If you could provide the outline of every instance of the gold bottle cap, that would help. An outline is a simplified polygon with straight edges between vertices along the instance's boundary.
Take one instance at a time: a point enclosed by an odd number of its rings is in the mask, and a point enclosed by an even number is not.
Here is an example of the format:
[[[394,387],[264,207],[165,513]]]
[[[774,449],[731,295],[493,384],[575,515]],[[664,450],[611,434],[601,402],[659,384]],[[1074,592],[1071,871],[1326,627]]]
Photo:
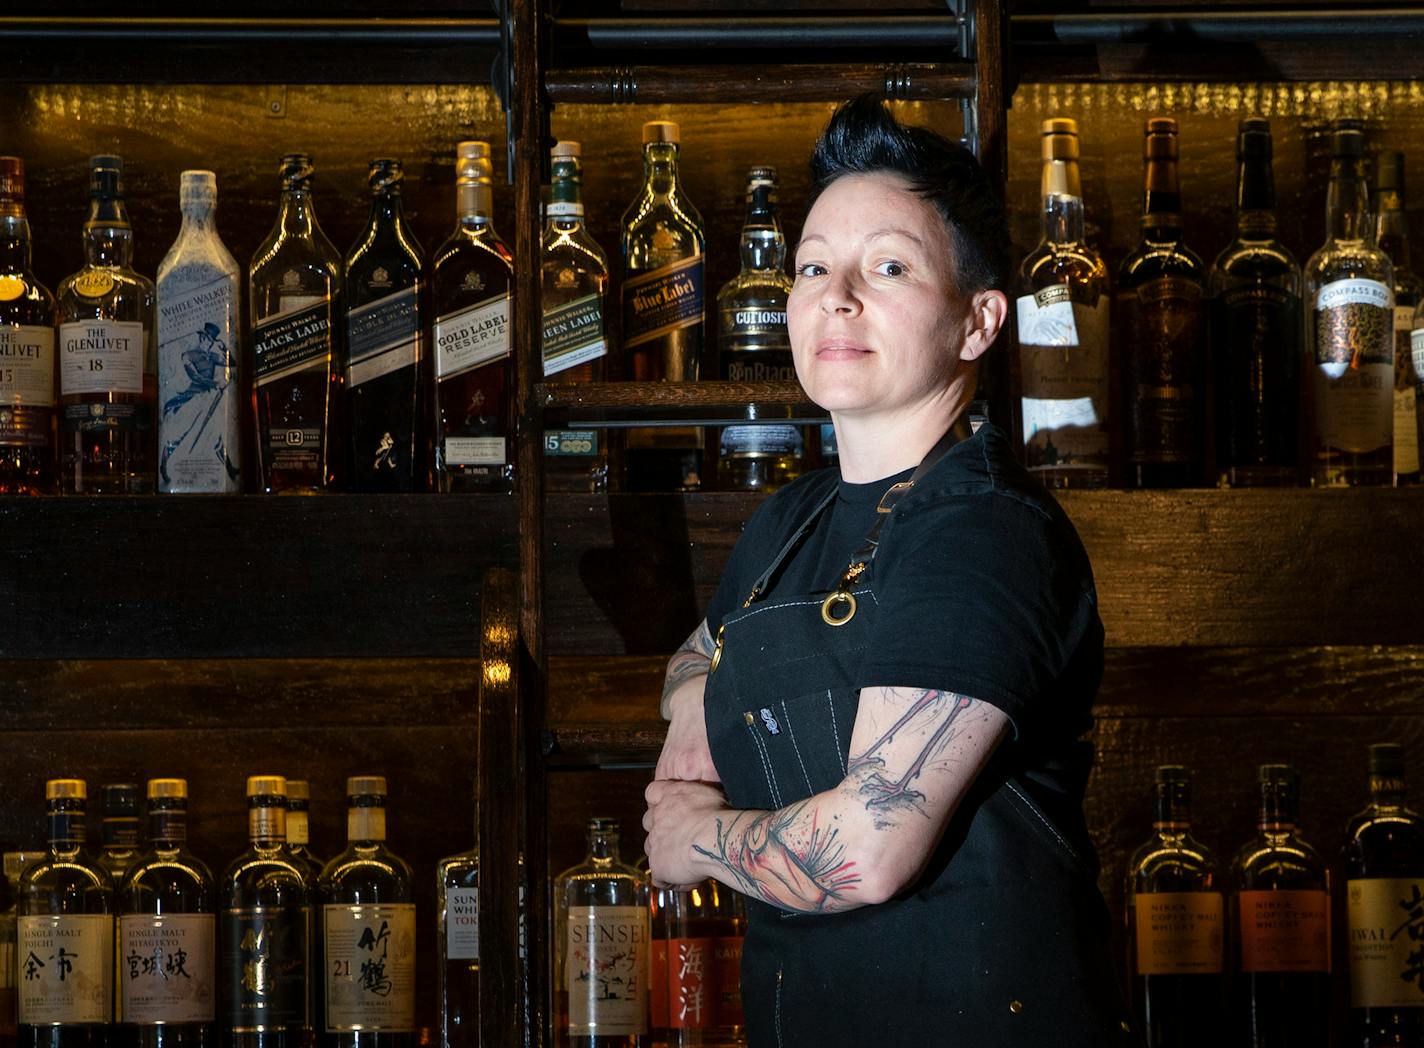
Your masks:
[[[247,797],[272,796],[287,797],[287,784],[285,778],[280,776],[252,776],[247,779],[246,786],[246,793]]]
[[[1046,160],[1068,160],[1077,161],[1079,157],[1079,141],[1076,130],[1076,121],[1065,118],[1054,118],[1043,121],[1041,141],[1041,159]]]
[[[466,141],[457,144],[456,175],[457,185],[491,185],[493,173],[489,143],[482,141]]]
[[[286,795],[290,801],[310,801],[310,786],[306,780],[290,780],[286,780]]]
[[[673,121],[657,120],[645,122],[642,131],[643,144],[662,142],[670,143],[675,145],[679,143],[680,128],[678,123]]]
[[[387,779],[382,776],[354,776],[348,778],[346,782],[346,792],[348,797],[365,796],[387,796]]]
[[[46,781],[46,800],[63,799],[78,799],[83,800],[87,798],[87,783],[81,779],[55,779]]]
[[[188,785],[186,780],[181,778],[162,778],[147,780],[147,796],[150,800],[164,798],[186,799],[188,795]]]
[[[581,156],[581,145],[578,141],[566,140],[559,140],[552,148],[551,157],[555,159],[566,158],[577,158]]]

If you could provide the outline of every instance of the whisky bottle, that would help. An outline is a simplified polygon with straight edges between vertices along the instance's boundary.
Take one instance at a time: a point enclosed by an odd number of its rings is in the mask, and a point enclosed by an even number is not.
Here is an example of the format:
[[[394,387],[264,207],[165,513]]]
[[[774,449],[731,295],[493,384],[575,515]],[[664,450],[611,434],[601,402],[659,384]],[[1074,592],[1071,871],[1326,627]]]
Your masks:
[[[209,869],[187,846],[188,786],[184,779],[151,779],[147,783],[149,848],[134,861],[118,890],[119,927],[118,944],[120,995],[119,1025],[109,1043],[137,1048],[204,1048],[215,1045],[216,950],[215,885]]]
[[[513,483],[512,439],[514,422],[515,364],[511,349],[513,256],[494,228],[491,154],[488,142],[470,141],[457,145],[456,174],[457,227],[431,258],[431,281],[435,301],[434,392],[432,397],[434,432],[434,487],[441,492],[480,491],[509,492]]]
[[[1349,1044],[1357,1048],[1424,1043],[1424,973],[1419,969],[1418,940],[1424,936],[1424,818],[1406,807],[1404,749],[1396,744],[1375,744],[1369,748],[1368,770],[1370,801],[1347,825],[1343,854],[1346,882],[1350,992]]]
[[[1393,442],[1393,477],[1396,487],[1420,484],[1420,422],[1416,408],[1417,384],[1411,354],[1411,339],[1414,312],[1424,298],[1424,283],[1410,268],[1409,234],[1405,203],[1404,155],[1398,152],[1380,156],[1374,207],[1376,219],[1376,245],[1392,262],[1394,303]]]
[[[741,236],[741,270],[717,295],[719,370],[721,379],[742,382],[796,380],[786,321],[786,302],[792,283],[784,269],[786,246],[777,216],[776,197],[777,175],[774,167],[754,167],[749,171],[746,195],[747,210]],[[721,431],[717,467],[718,487],[737,490],[772,491],[793,479],[803,471],[805,463],[804,430],[790,423],[761,423],[727,427]],[[748,421],[756,418],[758,408],[750,403],[746,409]]]
[[[139,787],[135,784],[106,784],[101,787],[102,804],[101,847],[97,857],[99,863],[109,875],[116,888],[121,884],[129,866],[140,853],[140,829],[141,825]]]
[[[287,812],[286,821],[288,850],[292,856],[307,863],[311,869],[313,884],[324,865],[324,861],[317,857],[310,848],[309,814],[310,810],[310,784],[304,780],[287,779]]]
[[[386,845],[386,778],[378,776],[357,776],[346,779],[348,847],[325,865],[319,883],[322,910],[326,1032],[323,1042],[331,1048],[390,1048],[415,1044],[415,1002],[416,917],[409,866]]]
[[[166,493],[233,493],[241,491],[241,410],[243,401],[237,355],[242,345],[239,266],[219,237],[215,224],[216,178],[211,171],[189,170],[180,174],[181,229],[159,266],[157,279],[159,442],[158,489]]]
[[[1257,835],[1239,850],[1232,865],[1231,925],[1235,957],[1231,1028],[1236,1043],[1253,1048],[1328,1046],[1329,1040],[1330,994],[1330,882],[1325,863],[1315,849],[1298,835],[1299,779],[1293,766],[1271,763],[1259,767],[1260,810]]]
[[[1041,124],[1042,241],[1019,266],[1016,308],[1023,440],[1026,466],[1047,486],[1060,488],[1105,487],[1109,478],[1111,408],[1109,388],[1109,287],[1107,270],[1099,254],[1086,243],[1076,120],[1052,117]]]
[[[1206,269],[1198,256],[1184,244],[1178,172],[1178,128],[1175,118],[1150,118],[1144,134],[1144,202],[1140,245],[1120,265],[1116,296],[1117,334],[1125,400],[1123,438],[1127,484],[1132,487],[1181,487],[1203,482],[1206,392]]]
[[[608,269],[605,253],[585,228],[581,188],[580,143],[560,140],[551,151],[552,178],[541,248],[542,340],[543,373],[547,382],[572,383],[604,381],[609,340],[605,328]],[[606,490],[608,467],[607,435],[598,429],[549,429],[544,432],[545,489],[551,491],[596,492]]]
[[[1393,470],[1393,267],[1387,255],[1375,246],[1367,186],[1363,171],[1364,133],[1359,121],[1337,120],[1332,131],[1332,156],[1327,202],[1327,230],[1324,244],[1307,262],[1304,273],[1305,337],[1312,438],[1312,483],[1319,486],[1389,485]]]
[[[682,193],[678,178],[679,126],[673,121],[650,121],[643,125],[644,181],[639,194],[621,218],[622,283],[622,331],[625,377],[637,381],[695,381],[699,375],[704,326],[704,227],[700,215]],[[631,490],[694,490],[700,487],[702,432],[692,427],[630,429],[626,441],[626,479]]]
[[[17,893],[18,1043],[24,1048],[103,1048],[113,1008],[114,900],[111,878],[84,850],[87,787],[83,780],[57,779],[46,782],[49,855],[23,869]]]
[[[31,236],[24,204],[24,166],[21,157],[0,157],[0,495],[51,494],[56,490],[57,419],[55,408],[55,303],[53,295],[36,278],[32,268]]]
[[[313,886],[285,846],[286,784],[281,776],[255,776],[246,779],[251,846],[228,866],[219,882],[219,948],[220,1020],[224,1044],[232,1048],[304,1048],[313,1034],[311,1015],[313,912]]]
[[[1301,272],[1296,260],[1277,236],[1270,124],[1266,119],[1248,118],[1240,122],[1237,137],[1236,233],[1231,243],[1217,256],[1210,273],[1212,371],[1215,424],[1215,471],[1218,484],[1233,486],[1291,485],[1300,480],[1299,445]]]
[[[479,855],[476,848],[440,860],[437,866],[438,955],[437,986],[440,1011],[440,1048],[457,1048],[477,1042],[479,1034],[479,994],[480,948],[478,903]]]
[[[15,1048],[18,1033],[16,1018],[16,952],[17,922],[15,889],[9,875],[0,877],[0,1045],[4,1048]],[[11,853],[4,853],[7,858]]]
[[[427,477],[422,404],[426,309],[422,251],[405,218],[401,196],[402,168],[398,159],[373,159],[368,179],[373,201],[367,227],[344,264],[347,295],[347,389],[352,448],[352,473],[355,490],[372,492],[409,492],[423,489]]]
[[[618,820],[595,818],[588,823],[589,850],[584,862],[561,873],[553,886],[554,911],[551,935],[554,941],[555,1043],[560,1048],[648,1048],[649,914],[649,882],[643,874],[620,861]]]
[[[1126,887],[1126,913],[1134,1011],[1148,1048],[1175,1048],[1209,1043],[1224,1032],[1218,1026],[1223,1004],[1224,902],[1217,880],[1217,861],[1191,834],[1190,775],[1185,767],[1161,766],[1155,772],[1156,803],[1152,837],[1134,852],[1129,863]]]
[[[156,346],[154,283],[130,268],[134,240],[123,192],[121,157],[104,155],[90,158],[89,205],[83,236],[85,266],[62,281],[57,290],[59,381],[61,415],[61,492],[68,494],[143,494],[155,491]]]
[[[731,1048],[743,1039],[739,981],[741,925],[734,892],[711,879],[685,891],[662,890],[657,893],[662,905],[653,909],[662,933],[655,938],[655,956],[661,953],[662,970],[653,970],[650,985],[662,999],[653,999],[652,1015],[663,1017],[667,1048]]]
[[[279,167],[281,191],[277,221],[249,263],[250,321],[260,489],[268,493],[310,493],[332,490],[344,482],[347,441],[344,422],[344,287],[341,257],[318,225],[312,199],[313,166],[307,154],[284,155]]]

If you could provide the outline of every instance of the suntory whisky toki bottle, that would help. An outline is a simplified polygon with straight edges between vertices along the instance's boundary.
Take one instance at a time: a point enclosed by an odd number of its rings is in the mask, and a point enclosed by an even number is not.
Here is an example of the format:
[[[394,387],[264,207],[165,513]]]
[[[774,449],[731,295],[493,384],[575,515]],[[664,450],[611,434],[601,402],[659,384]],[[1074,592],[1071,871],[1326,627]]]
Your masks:
[[[181,229],[159,266],[157,286],[159,443],[158,486],[159,492],[230,493],[241,491],[241,418],[243,403],[238,356],[242,344],[239,265],[219,238],[215,225],[216,177],[211,171],[191,170],[180,174]]]
[[[156,410],[155,293],[153,283],[130,268],[134,240],[123,192],[121,157],[105,155],[90,159],[89,206],[83,236],[85,267],[61,282],[57,290],[61,455],[61,492],[72,494],[144,494],[153,492],[155,482]]]
[[[1411,337],[1415,310],[1424,298],[1424,282],[1411,270],[1408,225],[1405,203],[1404,155],[1400,153],[1390,153],[1379,157],[1375,198],[1376,244],[1392,261],[1394,308],[1393,478],[1396,487],[1420,483],[1420,420],[1416,409],[1417,383],[1411,353]]]
[[[480,941],[478,905],[479,855],[476,848],[440,860],[437,865],[438,958],[437,985],[440,1013],[440,1048],[456,1048],[477,1042],[479,1034]]]

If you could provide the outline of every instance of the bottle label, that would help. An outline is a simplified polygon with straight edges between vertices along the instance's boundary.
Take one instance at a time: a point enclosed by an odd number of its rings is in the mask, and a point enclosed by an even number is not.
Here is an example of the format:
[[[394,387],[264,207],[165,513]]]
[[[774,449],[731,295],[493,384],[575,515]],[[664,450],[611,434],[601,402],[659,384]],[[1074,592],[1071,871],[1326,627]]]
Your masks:
[[[145,333],[141,322],[87,320],[62,324],[59,328],[60,360],[60,393],[65,396],[96,393],[142,394],[143,390],[143,373]]]
[[[146,432],[152,428],[152,414],[148,404],[118,404],[90,403],[64,406],[62,417],[62,429],[65,434],[90,433],[101,430]]]
[[[725,1027],[744,1025],[744,1017],[740,987],[740,974],[744,939],[742,935],[719,936],[714,941],[715,984],[719,993],[714,1004],[714,1025]]]
[[[502,437],[445,437],[443,462],[449,466],[467,466],[502,465],[506,463],[506,439]]]
[[[797,378],[789,349],[773,348],[754,351],[723,352],[722,367],[725,380],[739,382],[780,381],[795,381]]]
[[[1178,892],[1144,893],[1135,895],[1136,941],[1135,945],[1137,972],[1142,975],[1165,975],[1221,973],[1223,964],[1223,896],[1216,892]]]
[[[94,299],[103,298],[111,292],[115,284],[112,274],[103,269],[86,269],[74,277],[73,287],[77,294],[83,297]]]
[[[1238,892],[1241,970],[1245,972],[1328,972],[1330,968],[1329,898],[1326,892],[1317,890],[1285,890],[1269,891],[1252,890]]]
[[[546,456],[569,458],[587,458],[596,457],[599,453],[599,435],[597,430],[557,430],[544,433],[544,446]]]
[[[1108,463],[1109,382],[1108,332],[1109,300],[1102,295],[1093,303],[1073,302],[1069,286],[1061,283],[1018,298],[1016,305],[1022,385],[1022,407],[1026,461],[1030,469],[1105,471]]]
[[[327,366],[332,358],[331,301],[322,296],[294,296],[283,300],[284,312],[264,320],[256,325],[253,332],[254,356],[254,380],[258,387],[301,371]]]
[[[455,887],[447,889],[445,926],[446,936],[446,960],[479,960],[478,888]]]
[[[1424,937],[1424,878],[1371,878],[1348,880],[1347,891],[1350,983],[1352,1008],[1424,1007],[1424,956],[1418,944]]]
[[[1393,435],[1392,395],[1394,362],[1393,295],[1389,288],[1378,281],[1356,279],[1332,282],[1319,291],[1315,306],[1315,387],[1318,443],[1358,455],[1389,446]]]
[[[804,441],[800,427],[794,425],[770,424],[727,426],[722,432],[720,440],[721,455],[725,457],[776,457],[787,456],[800,457],[804,451]]]
[[[112,968],[114,956],[113,917],[107,913],[39,916],[20,916],[17,923],[18,1019],[22,1024],[39,1026],[66,1023],[105,1023],[110,1021],[112,1000]]]
[[[703,323],[703,256],[699,253],[669,265],[645,272],[627,275],[622,288],[624,346],[630,348],[684,328],[697,327]]]
[[[1205,359],[1203,290],[1199,283],[1178,277],[1155,279],[1122,296],[1123,314],[1120,321],[1125,327],[1123,364],[1128,406],[1127,431],[1127,460],[1133,463],[1189,463],[1199,460]]]
[[[643,1035],[647,1033],[648,1005],[649,915],[645,908],[636,906],[590,906],[573,908],[569,914],[566,931],[566,964],[563,976],[569,1004],[569,1035],[576,1037],[593,1037]]]
[[[416,926],[415,905],[410,903],[324,906],[326,990],[326,1028],[331,1033],[415,1030],[414,1013]]]
[[[725,352],[753,352],[767,350],[789,352],[786,308],[737,307],[726,310],[722,313],[723,327],[720,338]]]
[[[544,213],[547,218],[582,218],[585,213],[585,208],[581,201],[556,201],[545,204]]]
[[[675,1029],[701,1029],[713,1025],[717,996],[715,953],[716,938],[674,938],[667,941],[669,1027]]]
[[[349,310],[347,318],[348,356],[347,380],[349,388],[353,388],[403,368],[417,366],[420,354],[420,324],[417,287],[411,287]]]
[[[208,1023],[215,1019],[215,917],[210,914],[126,914],[120,918],[119,958],[121,986],[121,1012],[125,1023],[147,1024],[166,1023]]]
[[[16,998],[16,984],[15,919],[12,909],[6,918],[0,918],[8,924],[0,938],[0,1037],[13,1038],[17,1031]]]
[[[1424,384],[1424,327],[1411,332],[1411,355],[1413,367],[1412,377],[1414,382]]]
[[[436,377],[442,381],[479,366],[509,356],[511,345],[510,295],[501,294],[459,311],[436,318],[434,327],[435,335]]]
[[[237,334],[238,282],[236,274],[223,274],[190,288],[185,287],[187,273],[181,268],[166,276],[158,291],[158,398],[161,409],[159,424],[159,491],[168,492],[232,493],[240,489],[237,462],[239,458],[241,396],[238,384],[238,338]]]
[[[54,358],[55,338],[53,328],[38,326],[0,326],[0,407],[50,408],[54,406]],[[0,440],[4,438],[0,429]]]
[[[11,274],[0,275],[0,302],[12,301],[25,293],[26,287],[26,281],[22,276]]]
[[[1396,306],[1394,312],[1395,353],[1394,360],[1393,436],[1393,466],[1395,474],[1410,474],[1418,472],[1420,468],[1418,431],[1416,409],[1416,388],[1412,356],[1413,306]]]
[[[221,965],[226,1023],[235,1034],[310,1029],[308,984],[311,952],[311,912],[308,906],[264,907],[226,910],[223,915]]]
[[[593,293],[545,312],[543,316],[543,372],[546,377],[605,356],[607,352],[603,320],[603,296]]]

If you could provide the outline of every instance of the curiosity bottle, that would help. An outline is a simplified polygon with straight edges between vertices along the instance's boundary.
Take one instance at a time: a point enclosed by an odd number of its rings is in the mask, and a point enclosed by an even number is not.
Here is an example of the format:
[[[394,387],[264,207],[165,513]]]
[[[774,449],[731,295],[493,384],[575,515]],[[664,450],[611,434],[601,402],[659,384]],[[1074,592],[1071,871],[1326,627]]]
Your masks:
[[[1375,195],[1376,245],[1392,262],[1394,303],[1393,454],[1393,477],[1396,487],[1420,484],[1420,420],[1416,407],[1418,384],[1411,355],[1411,337],[1414,313],[1424,297],[1424,282],[1412,271],[1405,197],[1404,154],[1391,152],[1378,159],[1378,182]]]

